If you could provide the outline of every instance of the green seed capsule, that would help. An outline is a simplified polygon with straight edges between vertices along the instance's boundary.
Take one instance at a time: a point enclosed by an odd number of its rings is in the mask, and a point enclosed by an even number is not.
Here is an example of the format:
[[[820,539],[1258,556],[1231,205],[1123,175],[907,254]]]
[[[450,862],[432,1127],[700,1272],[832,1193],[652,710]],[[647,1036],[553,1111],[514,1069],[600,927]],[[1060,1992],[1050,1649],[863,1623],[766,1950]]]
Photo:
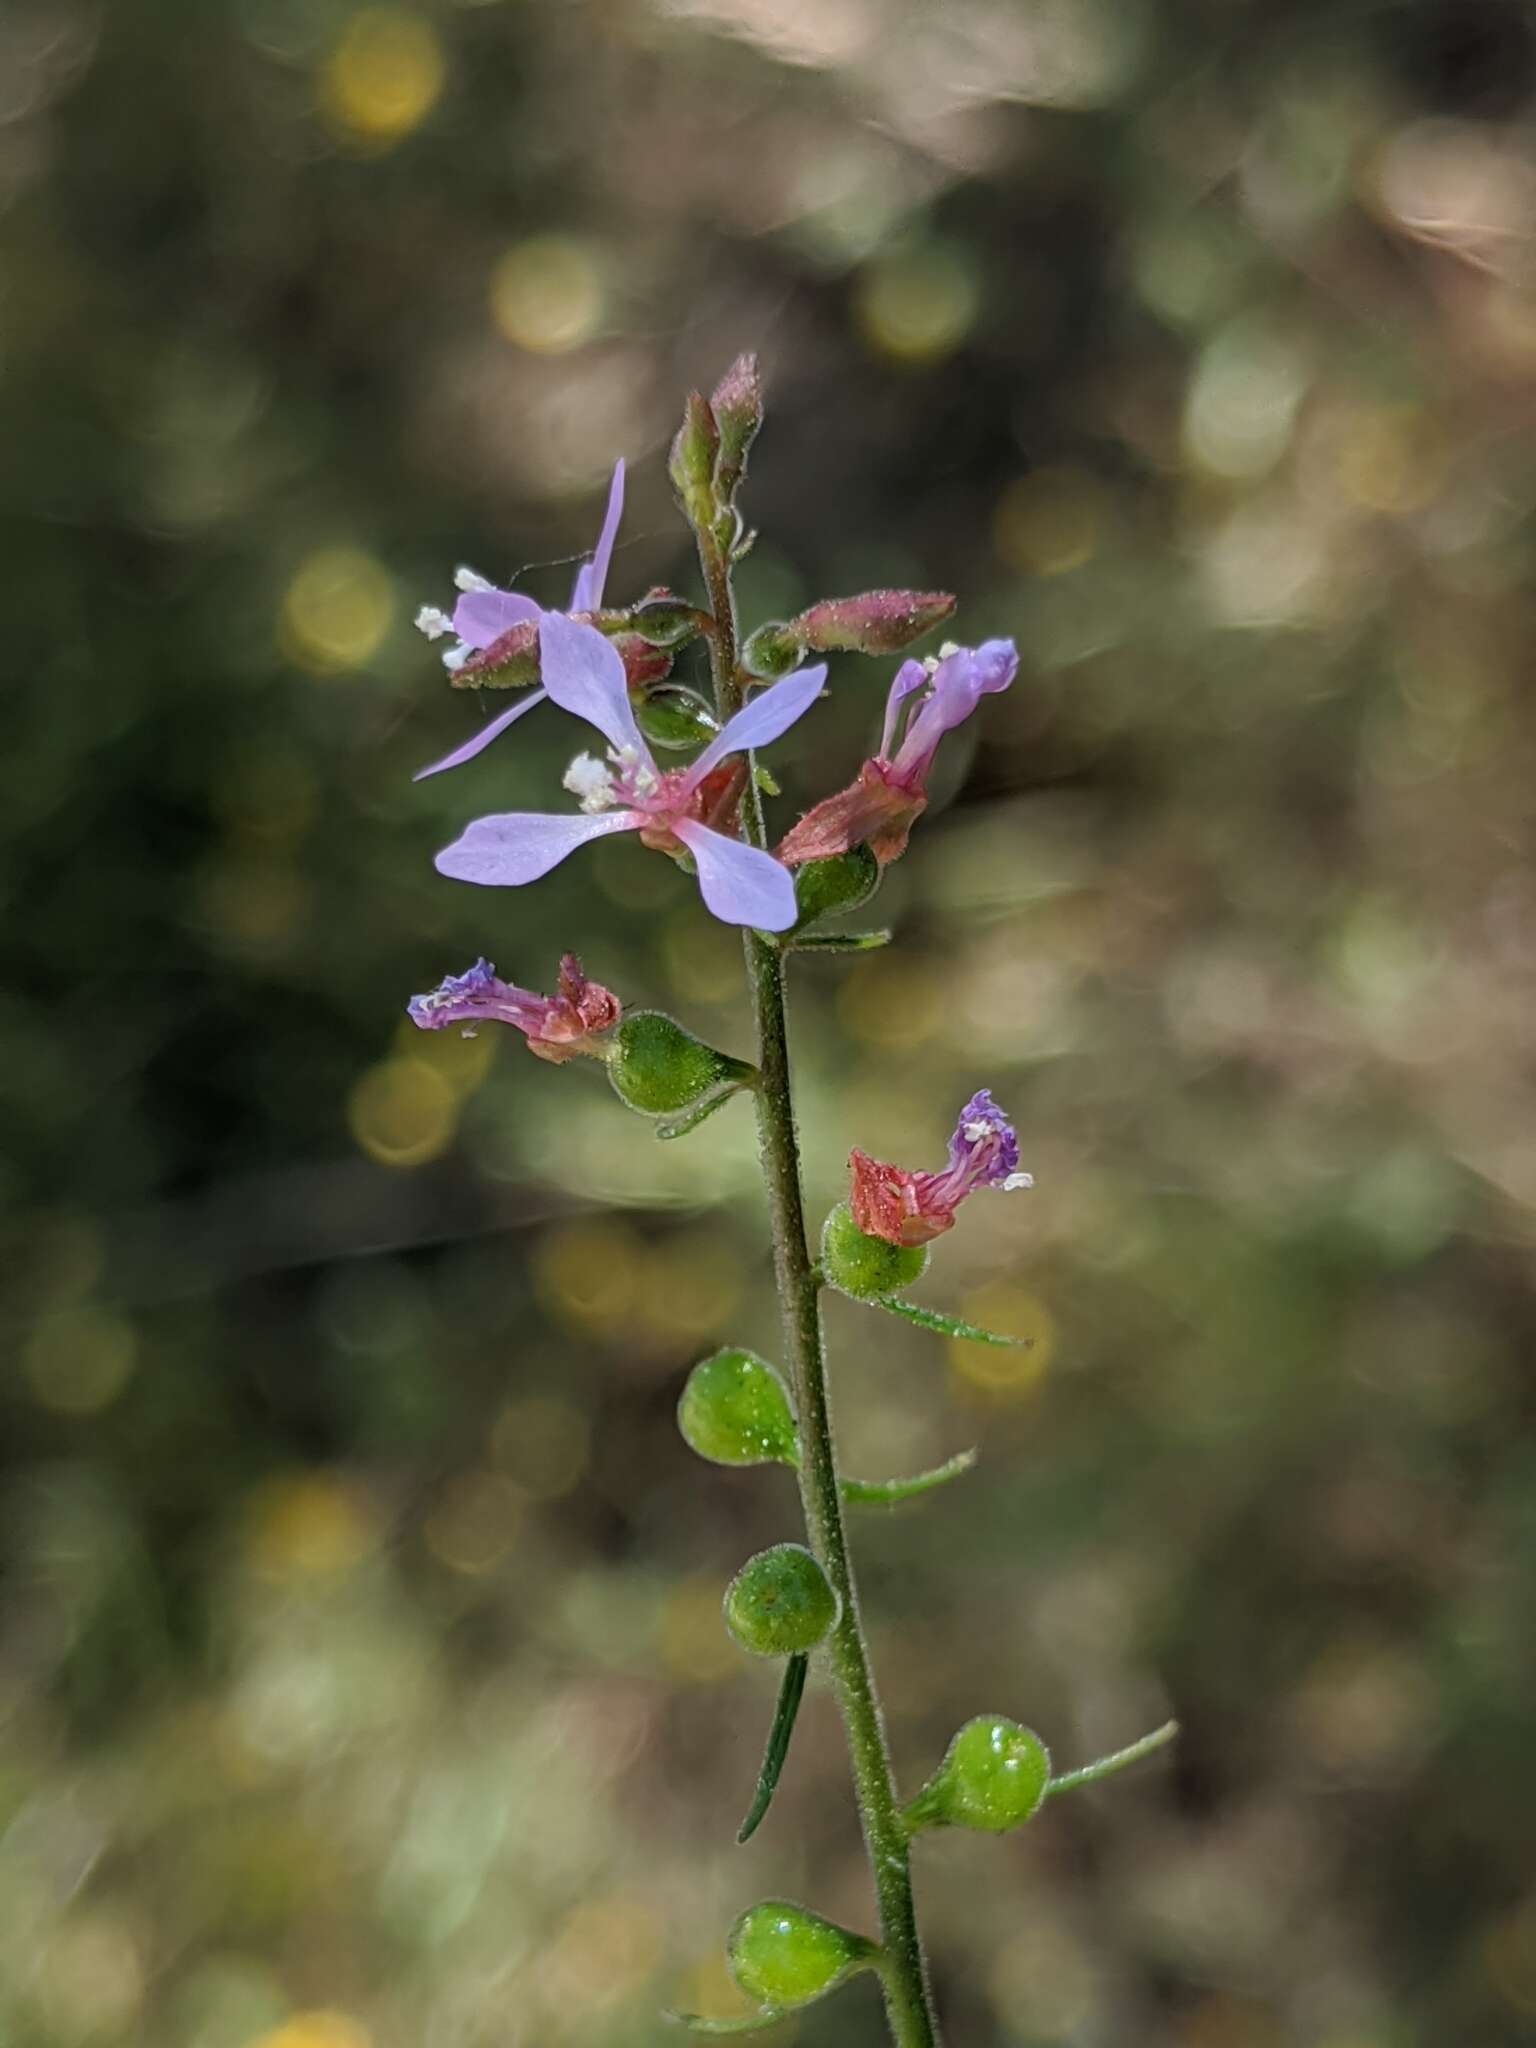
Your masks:
[[[650,743],[669,749],[679,749],[707,743],[719,729],[719,722],[703,698],[681,685],[665,684],[650,692],[636,708],[637,721]]]
[[[693,1367],[679,1402],[678,1421],[684,1440],[702,1458],[725,1465],[751,1465],[769,1462],[796,1464],[798,1454],[795,1422],[788,1390],[775,1368],[748,1350],[728,1347]]]
[[[701,615],[696,608],[673,596],[664,594],[644,600],[629,611],[627,618],[628,627],[650,645],[670,649],[681,645],[699,635]]]
[[[770,1899],[745,1911],[732,1928],[727,1945],[728,1963],[732,1977],[743,1992],[763,2006],[782,2011],[806,2005],[833,1988],[850,1969],[871,1959],[875,1950],[870,1942],[791,1902]]]
[[[915,1282],[926,1269],[929,1255],[928,1246],[899,1246],[859,1230],[848,1204],[840,1203],[830,1212],[824,1224],[821,1245],[821,1264],[830,1283],[853,1298],[865,1300],[897,1292]]]
[[[798,915],[795,932],[804,931],[825,917],[859,907],[870,899],[881,881],[879,864],[867,846],[860,845],[840,855],[806,862],[795,871],[795,887]]]
[[[909,1828],[953,1825],[999,1833],[1027,1821],[1042,1803],[1051,1773],[1049,1753],[1036,1734],[1016,1722],[1000,1716],[979,1716],[965,1723],[952,1740],[939,1768],[905,1811]]]
[[[817,1560],[804,1546],[785,1542],[754,1555],[740,1570],[725,1593],[724,1611],[727,1628],[739,1645],[753,1655],[782,1656],[811,1650],[837,1623],[841,1609],[840,1599]]]
[[[803,651],[803,644],[789,623],[773,620],[757,628],[747,639],[741,649],[741,664],[752,676],[771,679],[782,677],[795,668]]]
[[[627,1012],[614,1034],[607,1069],[615,1090],[630,1107],[649,1115],[661,1115],[685,1109],[722,1087],[742,1085],[753,1077],[753,1068],[700,1041],[663,1013],[643,1010]]]

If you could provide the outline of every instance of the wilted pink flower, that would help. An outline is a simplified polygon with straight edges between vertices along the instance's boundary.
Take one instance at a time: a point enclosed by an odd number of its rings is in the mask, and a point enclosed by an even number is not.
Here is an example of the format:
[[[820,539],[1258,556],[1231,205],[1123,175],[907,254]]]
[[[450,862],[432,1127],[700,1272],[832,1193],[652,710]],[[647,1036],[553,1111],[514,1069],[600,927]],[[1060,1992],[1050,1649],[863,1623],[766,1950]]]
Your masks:
[[[793,882],[786,868],[772,856],[720,830],[739,794],[740,778],[721,766],[728,756],[766,745],[786,732],[810,707],[825,680],[825,665],[800,670],[759,694],[733,716],[693,762],[681,770],[660,770],[636,723],[621,658],[607,639],[592,626],[549,612],[540,627],[545,690],[556,704],[595,727],[609,742],[606,762],[584,753],[571,764],[564,783],[581,801],[580,814],[503,813],[479,818],[435,858],[438,870],[449,877],[492,886],[518,886],[538,879],[586,841],[625,831],[637,831],[648,847],[692,855],[705,905],[720,920],[772,931],[787,929],[797,916]]]
[[[949,1144],[947,1168],[934,1172],[911,1172],[873,1158],[856,1148],[850,1153],[850,1204],[855,1223],[865,1233],[899,1245],[919,1246],[952,1227],[959,1203],[978,1186],[995,1186],[1008,1190],[1032,1186],[1032,1175],[1018,1171],[1018,1146],[1015,1132],[986,1089],[980,1091],[964,1106]]]
[[[415,626],[431,640],[454,634],[456,643],[442,654],[443,664],[454,676],[473,666],[495,667],[514,652],[532,652],[533,637],[546,613],[534,600],[523,594],[498,588],[470,568],[460,566],[454,577],[461,594],[450,617],[436,607],[424,606],[416,613]],[[568,613],[589,613],[600,609],[624,499],[625,466],[621,458],[615,465],[603,524],[591,559],[582,565],[575,579]],[[443,758],[417,772],[415,781],[456,766],[476,756],[508,727],[547,696],[544,688],[528,692]]]
[[[973,714],[981,695],[1005,690],[1017,674],[1018,656],[1012,640],[990,640],[977,649],[955,648],[934,665],[912,659],[902,664],[891,686],[879,754],[864,763],[853,783],[808,810],[777,847],[777,856],[789,866],[842,853],[866,843],[882,866],[897,858],[905,849],[912,824],[926,806],[928,776],[941,738]]]
[[[420,1028],[430,1030],[461,1023],[469,1036],[481,1021],[505,1022],[526,1034],[530,1051],[553,1063],[562,1063],[580,1052],[602,1057],[601,1037],[619,1021],[622,1005],[608,989],[587,979],[575,954],[567,953],[561,958],[556,995],[549,997],[521,989],[498,978],[491,963],[482,958],[463,975],[446,977],[436,990],[411,998],[407,1012]]]

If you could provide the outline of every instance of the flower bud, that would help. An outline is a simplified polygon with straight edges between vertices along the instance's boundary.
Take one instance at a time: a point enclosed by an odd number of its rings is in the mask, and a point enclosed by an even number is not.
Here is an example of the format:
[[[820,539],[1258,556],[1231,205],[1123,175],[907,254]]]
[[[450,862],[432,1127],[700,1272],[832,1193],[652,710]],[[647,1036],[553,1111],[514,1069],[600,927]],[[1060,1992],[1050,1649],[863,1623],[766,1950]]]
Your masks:
[[[1011,1719],[989,1715],[972,1718],[955,1734],[937,1771],[905,1810],[908,1829],[950,1825],[999,1833],[1028,1821],[1041,1804],[1051,1777],[1050,1757],[1044,1745],[1034,1733]]]
[[[816,1558],[802,1545],[783,1542],[751,1557],[728,1586],[723,1605],[727,1628],[740,1647],[757,1656],[785,1656],[809,1651],[838,1623],[842,1603]]]
[[[784,676],[796,667],[804,650],[803,644],[796,636],[796,627],[781,621],[770,621],[758,627],[747,639],[741,649],[741,661],[744,668],[755,677],[774,679]]]
[[[738,1347],[725,1348],[693,1367],[678,1405],[678,1422],[685,1441],[699,1456],[716,1463],[742,1466],[773,1462],[795,1465],[798,1461],[796,1425],[788,1390],[776,1369],[753,1353]]]
[[[686,517],[695,528],[707,527],[715,516],[714,467],[719,441],[718,429],[710,407],[696,390],[687,399],[682,423],[671,446],[668,472]]]
[[[727,1944],[729,1970],[739,1988],[749,1997],[771,2010],[787,2011],[808,2004],[834,1987],[851,1969],[870,1962],[876,1953],[873,1943],[791,1902],[770,1899],[746,1910],[731,1929]]]
[[[635,707],[637,720],[643,733],[652,744],[669,749],[685,748],[705,744],[719,729],[719,721],[703,696],[678,684],[671,684],[653,690]]]
[[[887,654],[899,651],[952,614],[957,601],[951,593],[885,589],[843,598],[820,600],[790,624],[804,646],[818,652],[856,651],[868,654]]]
[[[667,591],[659,591],[643,600],[623,616],[628,628],[653,647],[673,649],[698,636],[701,630],[701,615],[697,608]]]
[[[752,1067],[701,1042],[664,1013],[642,1010],[628,1013],[613,1034],[607,1072],[617,1093],[631,1107],[647,1115],[665,1115],[691,1107],[718,1090],[747,1085],[756,1073]]]
[[[761,382],[756,355],[745,352],[734,361],[712,394],[710,405],[718,429],[719,444],[714,477],[719,498],[729,503],[745,471],[748,452],[762,423],[763,409]]]
[[[857,908],[869,900],[879,885],[882,874],[877,860],[867,846],[861,845],[829,858],[806,861],[795,873],[795,891],[799,914],[794,930],[798,935],[824,918]]]
[[[834,1286],[855,1299],[865,1300],[895,1293],[914,1283],[926,1269],[929,1253],[926,1245],[898,1245],[860,1230],[847,1203],[840,1203],[829,1213],[823,1228],[820,1257],[825,1278]]]

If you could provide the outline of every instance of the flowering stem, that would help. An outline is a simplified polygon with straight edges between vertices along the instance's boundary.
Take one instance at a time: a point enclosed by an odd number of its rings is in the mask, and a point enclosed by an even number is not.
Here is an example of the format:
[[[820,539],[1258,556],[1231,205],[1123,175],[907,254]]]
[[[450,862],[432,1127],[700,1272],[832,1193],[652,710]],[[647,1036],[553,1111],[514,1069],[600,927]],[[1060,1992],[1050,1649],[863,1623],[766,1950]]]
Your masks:
[[[748,985],[758,1033],[760,1081],[754,1093],[761,1155],[769,1199],[777,1286],[795,1389],[801,1452],[799,1483],[810,1544],[841,1599],[841,1615],[827,1643],[851,1758],[857,1801],[877,1895],[883,1942],[880,1972],[892,2036],[898,2048],[938,2048],[939,2036],[914,1909],[908,1846],[862,1626],[846,1535],[830,1407],[819,1299],[821,1279],[808,1253],[788,1054],[783,957],[779,947],[749,928],[744,935]],[[714,620],[709,642],[718,712],[723,719],[739,708],[744,688],[737,661],[737,629],[728,553],[717,536],[702,526],[695,529]],[[767,838],[756,779],[749,777],[742,803],[744,837],[763,847]]]

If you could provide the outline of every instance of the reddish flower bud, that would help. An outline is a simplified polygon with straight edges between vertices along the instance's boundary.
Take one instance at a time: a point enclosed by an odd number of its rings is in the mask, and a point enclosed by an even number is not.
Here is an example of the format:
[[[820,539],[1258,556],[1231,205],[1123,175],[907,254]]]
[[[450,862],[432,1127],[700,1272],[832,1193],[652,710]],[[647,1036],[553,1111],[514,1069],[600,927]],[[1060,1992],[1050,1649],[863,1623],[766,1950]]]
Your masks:
[[[875,1159],[856,1148],[850,1153],[850,1205],[855,1224],[866,1234],[896,1245],[919,1246],[951,1228],[960,1202],[981,1185],[1011,1190],[1032,1185],[1031,1175],[1019,1172],[1016,1134],[987,1091],[981,1089],[963,1108],[950,1142],[947,1167],[936,1172],[913,1172]]]
[[[720,500],[729,503],[745,471],[748,452],[763,420],[762,388],[756,355],[745,353],[737,357],[716,388],[709,404],[720,436],[713,478]]]
[[[605,1058],[606,1047],[597,1042],[620,1021],[621,1003],[608,989],[587,979],[575,954],[566,953],[561,960],[555,997],[546,997],[502,981],[483,957],[463,975],[447,977],[435,991],[412,998],[407,1011],[419,1028],[431,1030],[461,1023],[471,1035],[479,1021],[503,1021],[524,1032],[531,1052],[558,1065],[580,1052]]]
[[[788,631],[797,636],[803,646],[816,651],[856,651],[874,655],[898,652],[953,613],[957,600],[950,593],[889,589],[819,601],[790,623]]]

